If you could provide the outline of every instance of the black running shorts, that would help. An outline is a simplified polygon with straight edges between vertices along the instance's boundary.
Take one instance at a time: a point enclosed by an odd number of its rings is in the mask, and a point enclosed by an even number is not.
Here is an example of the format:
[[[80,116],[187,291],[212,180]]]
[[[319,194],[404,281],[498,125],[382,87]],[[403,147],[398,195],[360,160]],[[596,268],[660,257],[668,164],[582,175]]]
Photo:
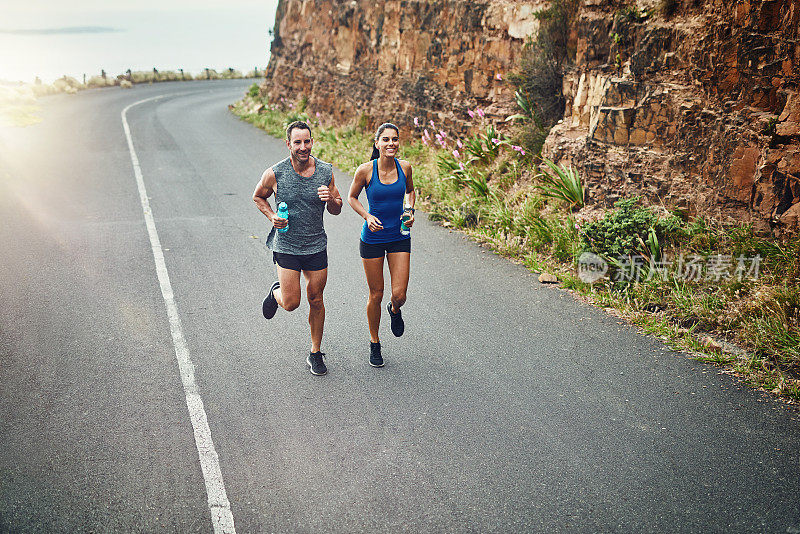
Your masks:
[[[327,249],[320,252],[308,255],[297,255],[273,252],[273,261],[282,268],[297,271],[317,271],[325,269],[328,267]]]
[[[365,259],[382,258],[386,254],[400,252],[411,253],[411,238],[385,243],[367,243],[360,239],[360,256]]]

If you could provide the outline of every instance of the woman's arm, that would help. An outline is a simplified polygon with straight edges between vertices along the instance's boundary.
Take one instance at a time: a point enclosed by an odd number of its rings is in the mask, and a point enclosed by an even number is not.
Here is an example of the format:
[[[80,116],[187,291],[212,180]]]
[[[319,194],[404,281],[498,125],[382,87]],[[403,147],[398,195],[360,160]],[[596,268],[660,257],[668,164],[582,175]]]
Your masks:
[[[383,228],[381,221],[369,213],[360,202],[358,197],[365,186],[371,164],[362,164],[356,171],[354,178],[348,193],[348,203],[359,215],[367,221],[368,229],[373,232]]]
[[[406,161],[401,161],[401,166],[404,167],[403,170],[406,176],[406,185],[405,206],[410,207],[412,210],[411,219],[404,224],[410,228],[414,222],[414,214],[413,212],[416,200],[416,194],[413,182],[413,172],[412,165]]]

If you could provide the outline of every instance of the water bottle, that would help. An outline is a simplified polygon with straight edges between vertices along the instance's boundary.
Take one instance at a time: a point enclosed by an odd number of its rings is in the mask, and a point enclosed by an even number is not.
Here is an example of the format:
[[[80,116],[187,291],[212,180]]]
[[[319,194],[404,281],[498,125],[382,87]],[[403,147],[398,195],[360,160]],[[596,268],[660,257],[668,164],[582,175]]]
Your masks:
[[[405,224],[406,221],[410,220],[411,214],[410,208],[405,208],[402,217],[401,215],[400,234],[403,236],[410,236],[410,230]]]
[[[287,219],[287,223],[286,227],[277,229],[278,232],[283,233],[288,232],[288,216],[289,216],[287,203],[281,201],[278,205],[277,216],[284,219]]]

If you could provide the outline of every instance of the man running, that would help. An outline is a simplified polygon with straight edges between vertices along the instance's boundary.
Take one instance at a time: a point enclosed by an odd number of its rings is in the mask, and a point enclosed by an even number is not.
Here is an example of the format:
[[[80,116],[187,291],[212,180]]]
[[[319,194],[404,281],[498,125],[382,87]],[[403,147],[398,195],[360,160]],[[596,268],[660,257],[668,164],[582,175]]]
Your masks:
[[[289,312],[299,307],[301,295],[300,273],[305,277],[307,298],[310,306],[309,317],[311,336],[311,350],[307,362],[313,375],[324,375],[327,371],[321,350],[325,313],[323,294],[327,279],[327,238],[323,223],[323,215],[325,208],[333,215],[339,215],[342,207],[342,199],[334,183],[332,165],[310,156],[313,142],[310,128],[305,122],[295,121],[287,127],[287,145],[290,156],[264,171],[253,195],[253,199],[262,213],[270,220],[273,226],[265,244],[273,251],[273,260],[277,267],[278,280],[273,283],[261,307],[265,319],[271,319],[279,306]],[[284,202],[288,205],[288,218],[280,218],[267,200],[274,193],[277,204]]]

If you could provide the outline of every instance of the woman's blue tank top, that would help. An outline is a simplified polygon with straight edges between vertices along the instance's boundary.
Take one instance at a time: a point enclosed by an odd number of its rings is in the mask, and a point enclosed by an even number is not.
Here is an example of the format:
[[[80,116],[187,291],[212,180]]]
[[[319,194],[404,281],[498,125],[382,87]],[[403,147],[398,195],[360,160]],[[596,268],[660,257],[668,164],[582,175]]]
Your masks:
[[[406,177],[401,168],[399,162],[395,157],[398,179],[389,185],[381,183],[378,173],[377,166],[378,160],[373,160],[373,169],[371,179],[365,188],[370,214],[378,218],[384,228],[375,232],[370,231],[365,220],[362,227],[361,240],[367,243],[385,243],[407,239],[410,239],[410,235],[404,237],[400,232],[400,220],[403,213],[403,206],[406,190]]]

